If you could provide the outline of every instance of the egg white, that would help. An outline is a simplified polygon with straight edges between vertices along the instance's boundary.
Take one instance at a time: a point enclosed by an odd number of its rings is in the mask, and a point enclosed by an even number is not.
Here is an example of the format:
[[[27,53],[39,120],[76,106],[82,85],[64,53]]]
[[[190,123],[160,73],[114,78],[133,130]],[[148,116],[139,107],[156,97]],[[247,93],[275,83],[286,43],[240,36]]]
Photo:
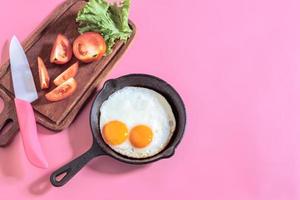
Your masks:
[[[112,145],[108,144],[111,148],[120,154],[135,158],[141,158],[150,157],[158,153],[165,148],[171,138],[176,126],[176,121],[170,105],[164,97],[158,93],[150,89],[139,87],[124,87],[111,95],[102,105],[100,109],[101,114],[100,119],[100,125],[101,131],[105,124],[111,121],[116,120],[120,121],[126,124],[129,132],[134,126],[141,125],[145,125],[151,128],[153,133],[153,138],[150,144],[143,148],[135,148],[128,139],[123,143],[119,145]]]

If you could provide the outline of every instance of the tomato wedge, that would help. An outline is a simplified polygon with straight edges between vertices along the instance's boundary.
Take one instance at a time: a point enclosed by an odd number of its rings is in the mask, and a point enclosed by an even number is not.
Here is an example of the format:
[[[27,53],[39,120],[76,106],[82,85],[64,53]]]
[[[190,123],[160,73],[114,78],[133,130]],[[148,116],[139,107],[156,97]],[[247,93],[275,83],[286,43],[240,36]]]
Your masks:
[[[54,43],[51,51],[50,60],[51,63],[60,64],[64,64],[68,62],[72,57],[72,47],[69,41],[66,36],[63,35],[59,33]]]
[[[39,56],[37,59],[38,65],[38,69],[40,84],[40,88],[43,89],[47,89],[49,86],[50,79],[49,76],[47,69],[43,61]]]
[[[106,46],[105,42],[103,38],[99,33],[93,32],[87,32],[82,34],[76,38],[73,44],[73,52],[76,58],[83,62],[87,63],[91,62],[96,61],[102,58],[102,57],[106,51]]]
[[[64,82],[69,79],[73,77],[77,74],[78,70],[79,64],[80,63],[76,62],[59,75],[58,77],[54,79],[53,83],[57,86],[61,85]]]
[[[46,99],[50,101],[59,101],[64,99],[72,95],[76,89],[77,88],[77,84],[74,78],[71,78],[69,79],[54,89],[50,92],[45,95]]]

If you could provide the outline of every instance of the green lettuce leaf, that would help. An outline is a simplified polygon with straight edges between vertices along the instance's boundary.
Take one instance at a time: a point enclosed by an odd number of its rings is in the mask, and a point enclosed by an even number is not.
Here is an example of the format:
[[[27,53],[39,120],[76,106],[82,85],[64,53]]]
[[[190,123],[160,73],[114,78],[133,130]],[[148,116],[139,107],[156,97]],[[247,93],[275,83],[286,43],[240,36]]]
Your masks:
[[[75,21],[79,22],[79,32],[82,33],[90,31],[97,32],[101,33],[101,34],[105,40],[107,46],[107,50],[106,54],[111,53],[113,46],[117,40],[121,40],[126,41],[130,36],[132,32],[128,24],[128,17],[130,4],[130,0],[124,0],[121,7],[116,5],[112,5],[108,4],[105,0],[90,0],[85,6],[82,10],[80,10]]]

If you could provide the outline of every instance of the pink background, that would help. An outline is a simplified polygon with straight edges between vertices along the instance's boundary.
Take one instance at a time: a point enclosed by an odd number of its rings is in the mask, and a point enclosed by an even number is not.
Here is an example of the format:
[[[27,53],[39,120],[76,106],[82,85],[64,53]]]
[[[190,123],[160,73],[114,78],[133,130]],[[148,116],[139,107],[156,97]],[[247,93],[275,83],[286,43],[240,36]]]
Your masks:
[[[49,170],[40,170],[29,164],[25,156],[19,134],[10,147],[0,150],[0,198],[14,200],[35,198],[48,200],[61,199],[142,199],[146,200],[163,199],[248,200],[300,200],[300,61],[300,4],[298,0],[196,0],[156,1],[150,0],[136,1],[132,0],[131,18],[137,26],[138,31],[131,47],[116,66],[109,78],[117,77],[125,74],[141,72],[156,75],[166,80],[174,86],[182,96],[186,104],[188,115],[188,121],[186,134],[174,157],[147,166],[137,167],[124,164],[105,157],[94,160],[63,188],[54,188],[49,183],[49,174],[62,165],[87,150],[91,144],[88,116],[91,104],[89,103],[70,128],[56,135],[39,126],[40,138],[50,165]],[[2,2],[0,8],[0,44],[3,48],[2,59],[7,55],[6,41],[15,33],[23,40],[62,0],[16,0]]]

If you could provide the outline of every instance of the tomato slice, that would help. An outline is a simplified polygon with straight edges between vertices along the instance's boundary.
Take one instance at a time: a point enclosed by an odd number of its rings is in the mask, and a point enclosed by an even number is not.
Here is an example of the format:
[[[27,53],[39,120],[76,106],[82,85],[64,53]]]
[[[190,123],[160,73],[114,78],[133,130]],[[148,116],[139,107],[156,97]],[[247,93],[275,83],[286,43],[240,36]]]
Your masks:
[[[76,89],[77,88],[77,84],[74,78],[71,78],[69,79],[54,89],[50,92],[45,95],[46,99],[50,101],[59,101],[64,99],[72,95]]]
[[[100,60],[106,51],[106,46],[105,42],[103,38],[99,33],[93,32],[87,32],[82,34],[76,38],[73,44],[73,52],[76,58],[83,62],[87,63],[95,61]]]
[[[47,89],[49,86],[50,79],[49,76],[47,69],[43,61],[39,56],[37,59],[38,65],[38,69],[40,84],[40,88],[43,89]]]
[[[76,62],[59,75],[58,77],[54,79],[53,83],[57,86],[61,85],[62,83],[71,78],[76,76],[76,75],[78,71],[79,64],[80,63]]]
[[[50,60],[51,63],[62,64],[64,64],[68,62],[72,57],[72,47],[69,41],[66,36],[63,35],[59,33],[54,43],[51,51]]]

